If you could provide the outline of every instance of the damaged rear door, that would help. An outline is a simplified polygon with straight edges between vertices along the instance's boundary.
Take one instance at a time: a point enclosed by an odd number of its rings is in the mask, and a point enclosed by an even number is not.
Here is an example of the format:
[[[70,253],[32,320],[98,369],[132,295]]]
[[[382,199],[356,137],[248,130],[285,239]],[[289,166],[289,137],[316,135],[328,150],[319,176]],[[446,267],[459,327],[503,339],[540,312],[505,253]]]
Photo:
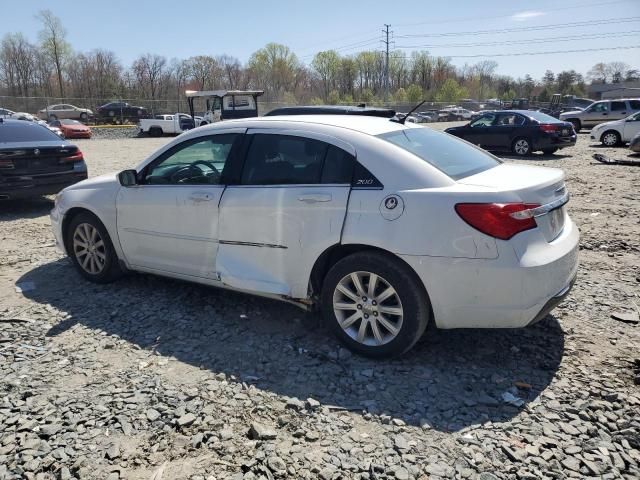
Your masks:
[[[216,268],[222,282],[236,288],[298,298],[306,298],[309,276],[314,262],[325,249],[340,242],[348,202],[355,155],[353,147],[338,139],[320,134],[284,129],[254,129],[247,132],[244,166],[235,181],[227,187],[220,202],[219,245]]]

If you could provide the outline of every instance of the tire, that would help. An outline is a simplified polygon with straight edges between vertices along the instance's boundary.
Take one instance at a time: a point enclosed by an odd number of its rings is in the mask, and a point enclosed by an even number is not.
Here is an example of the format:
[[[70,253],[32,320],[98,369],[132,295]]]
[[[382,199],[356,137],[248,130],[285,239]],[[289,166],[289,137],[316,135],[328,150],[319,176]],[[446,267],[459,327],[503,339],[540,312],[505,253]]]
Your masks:
[[[82,122],[86,122],[88,120],[88,116],[87,113],[83,112],[80,115],[80,119]]]
[[[581,122],[579,119],[572,119],[568,120],[573,126],[576,133],[579,133],[582,127]]]
[[[621,142],[621,136],[617,131],[613,130],[608,130],[610,131],[606,131],[602,134],[600,139],[602,144],[607,147],[613,147],[619,145]]]
[[[201,122],[199,126],[204,126],[208,124],[206,121],[202,121],[204,122]]]
[[[386,358],[400,355],[408,351],[423,335],[431,316],[431,309],[428,297],[420,280],[413,270],[399,260],[388,255],[373,251],[365,251],[350,255],[337,262],[329,271],[324,279],[321,297],[321,305],[324,317],[329,327],[342,343],[356,353],[373,358]],[[369,294],[370,281],[372,277],[376,279],[372,298]],[[373,298],[380,299],[383,294],[388,295],[377,303]],[[354,276],[358,278],[359,288],[353,280]],[[340,326],[349,321],[349,325]]]
[[[106,229],[100,220],[94,215],[88,212],[84,212],[75,216],[71,221],[65,233],[67,251],[78,272],[86,279],[92,282],[102,284],[111,282],[122,276],[123,272],[119,265],[119,260]],[[82,254],[88,250],[91,251],[87,254]],[[83,245],[88,245],[88,248]]]
[[[542,150],[543,154],[547,155],[551,155],[557,152],[558,150],[558,148],[547,148],[549,149],[544,149]]]
[[[531,143],[529,139],[524,137],[519,137],[514,140],[512,144],[512,152],[517,155],[522,157],[526,156],[530,154],[532,150]]]
[[[159,127],[151,127],[149,130],[149,135],[154,137],[158,137],[162,136],[163,132],[161,128]]]
[[[49,115],[48,120],[49,122],[56,121],[58,119],[57,116],[52,114],[53,115]]]

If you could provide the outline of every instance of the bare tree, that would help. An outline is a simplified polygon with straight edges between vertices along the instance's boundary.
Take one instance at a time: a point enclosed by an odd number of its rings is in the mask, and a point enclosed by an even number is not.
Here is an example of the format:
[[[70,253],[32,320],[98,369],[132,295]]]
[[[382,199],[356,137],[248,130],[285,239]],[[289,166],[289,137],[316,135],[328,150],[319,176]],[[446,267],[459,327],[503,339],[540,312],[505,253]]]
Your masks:
[[[35,17],[42,22],[42,29],[39,34],[43,49],[50,57],[54,63],[57,75],[60,96],[64,98],[63,65],[67,57],[72,50],[66,40],[66,31],[59,18],[54,15],[50,10],[43,10]]]

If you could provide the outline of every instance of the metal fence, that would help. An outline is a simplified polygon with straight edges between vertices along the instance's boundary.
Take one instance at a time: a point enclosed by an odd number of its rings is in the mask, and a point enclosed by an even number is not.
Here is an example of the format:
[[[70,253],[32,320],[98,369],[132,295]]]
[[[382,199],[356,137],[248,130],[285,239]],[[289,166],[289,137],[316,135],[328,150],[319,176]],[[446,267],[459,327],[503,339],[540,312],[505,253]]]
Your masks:
[[[18,112],[24,112],[35,114],[53,105],[64,104],[69,104],[77,107],[90,109],[95,113],[98,107],[107,103],[116,101],[129,103],[130,105],[144,107],[150,115],[163,114],[169,114],[179,112],[189,113],[188,106],[186,99],[179,96],[154,100],[137,98],[84,98],[68,97],[64,98],[54,97],[28,97],[0,96],[0,108],[4,108]],[[385,103],[377,102],[368,105],[390,108],[398,112],[409,112],[416,104],[407,102],[400,103],[390,102]],[[262,115],[276,108],[294,105],[289,102],[271,102],[259,101],[258,108],[259,114]],[[420,107],[418,111],[439,110],[445,107],[455,105],[457,102],[427,102]],[[195,104],[196,114],[201,116],[204,112],[206,104],[202,101]],[[480,109],[479,105],[473,105],[461,100],[457,105],[474,110]],[[110,116],[109,121],[121,121],[117,123],[126,123],[126,118],[118,119]],[[490,109],[497,107],[493,106],[480,107]],[[357,101],[347,105],[358,105]]]

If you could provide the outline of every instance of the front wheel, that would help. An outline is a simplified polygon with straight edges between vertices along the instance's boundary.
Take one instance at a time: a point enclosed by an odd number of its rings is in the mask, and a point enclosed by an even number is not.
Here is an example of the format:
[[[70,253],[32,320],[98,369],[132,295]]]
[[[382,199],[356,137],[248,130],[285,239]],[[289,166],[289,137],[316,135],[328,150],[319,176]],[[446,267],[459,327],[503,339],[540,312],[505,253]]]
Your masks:
[[[512,146],[512,150],[516,155],[521,156],[528,156],[531,152],[531,145],[530,141],[526,138],[521,137],[514,140]]]
[[[617,131],[611,130],[605,132],[601,137],[601,141],[603,145],[608,147],[612,147],[616,146],[621,143],[621,139],[620,135]]]
[[[66,231],[66,243],[67,251],[79,273],[88,280],[95,283],[107,283],[115,280],[123,274],[120,267],[118,258],[106,229],[97,217],[87,212],[79,214],[72,219]]]
[[[376,358],[392,357],[405,353],[417,342],[424,332],[431,315],[429,300],[420,280],[410,268],[399,260],[378,252],[369,251],[352,254],[337,262],[330,270],[324,280],[321,300],[323,315],[333,333],[350,349],[363,355]]]

